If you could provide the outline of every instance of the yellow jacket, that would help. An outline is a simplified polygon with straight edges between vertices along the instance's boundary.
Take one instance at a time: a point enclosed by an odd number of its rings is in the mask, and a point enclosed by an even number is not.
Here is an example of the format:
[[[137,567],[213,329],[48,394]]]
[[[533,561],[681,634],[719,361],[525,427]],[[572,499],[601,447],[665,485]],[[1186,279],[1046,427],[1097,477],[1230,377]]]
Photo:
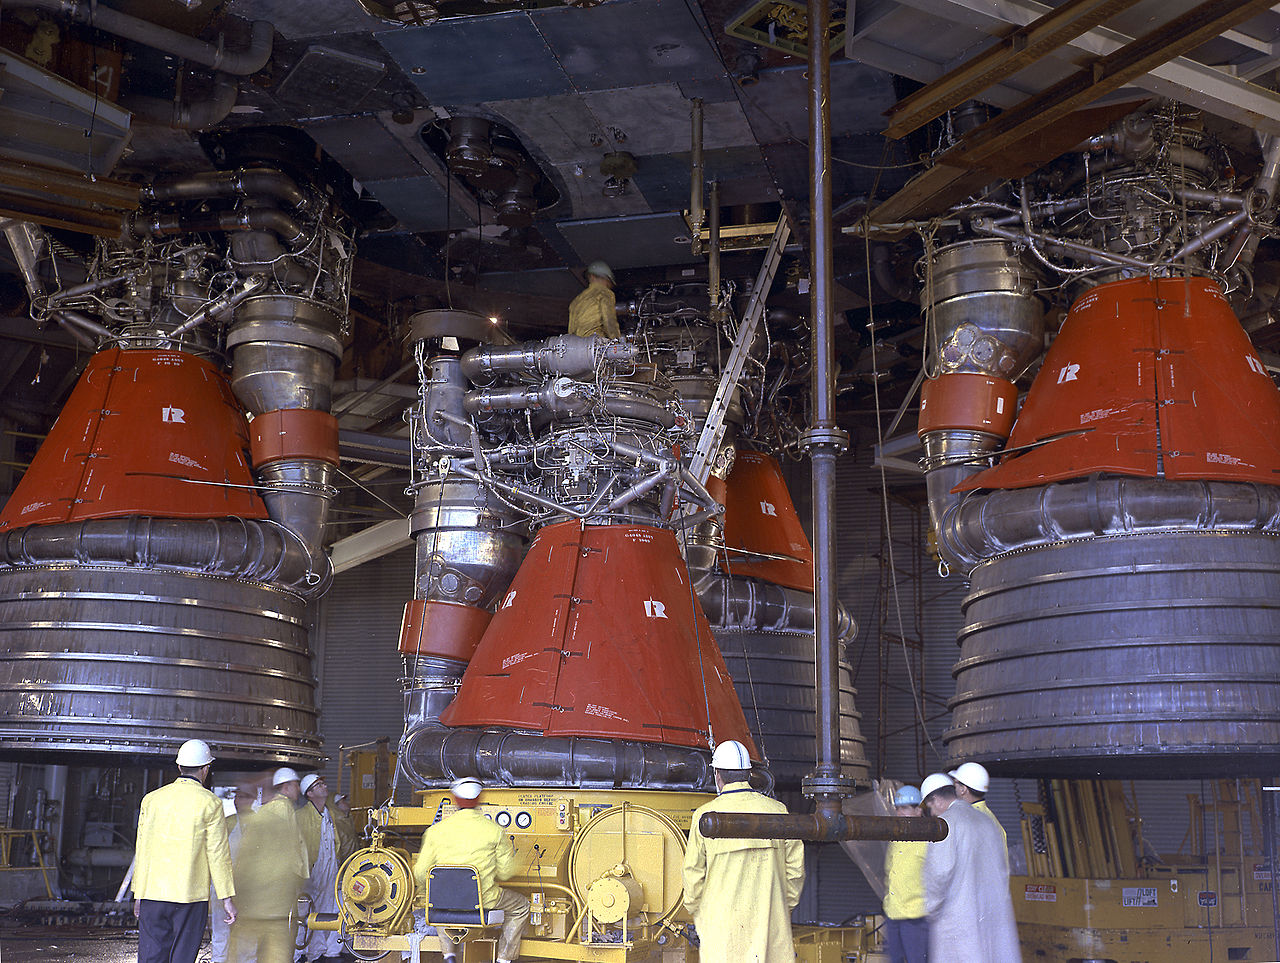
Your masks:
[[[980,800],[972,804],[973,808],[983,813],[993,821],[1000,830],[1001,836],[1005,843],[1006,869],[1008,869],[1008,854],[1007,833],[1000,821],[990,809],[984,800]]]
[[[697,826],[704,812],[787,813],[786,805],[751,789],[746,782],[727,784],[718,797],[694,811],[683,868],[684,905],[693,916],[702,945],[699,952],[701,963],[792,963],[795,957],[789,916],[799,900],[805,877],[803,845],[797,840],[729,839],[706,839]]]
[[[616,316],[616,298],[613,290],[603,283],[590,283],[586,289],[578,294],[570,303],[568,334],[584,337],[598,334],[613,339],[620,337],[620,330]]]
[[[888,844],[885,860],[886,889],[883,906],[885,916],[894,920],[922,918],[926,916],[923,870],[928,843],[920,841],[893,841]]]
[[[180,777],[172,783],[146,794],[142,800],[139,818],[133,888],[135,896],[140,899],[185,903],[208,901],[211,882],[219,900],[236,896],[222,800],[204,788],[197,779]]]
[[[499,895],[497,881],[507,879],[514,874],[516,866],[515,850],[511,838],[489,818],[476,809],[460,809],[446,816],[424,832],[421,848],[414,864],[414,875],[421,892],[425,893],[427,874],[435,865],[471,865],[476,867],[480,880],[482,897],[486,908],[494,907]]]
[[[355,830],[351,816],[326,802],[326,808],[333,822],[336,848],[335,859],[339,867],[355,850]],[[314,867],[319,856],[322,821],[322,816],[310,802],[305,802],[298,811],[298,821],[307,849],[309,865]]]
[[[306,845],[299,827],[294,803],[285,796],[277,796],[255,812],[242,816],[242,835],[234,865],[235,884],[239,897],[237,904],[241,916],[247,919],[269,920],[286,918],[294,908],[298,895],[310,874]]]

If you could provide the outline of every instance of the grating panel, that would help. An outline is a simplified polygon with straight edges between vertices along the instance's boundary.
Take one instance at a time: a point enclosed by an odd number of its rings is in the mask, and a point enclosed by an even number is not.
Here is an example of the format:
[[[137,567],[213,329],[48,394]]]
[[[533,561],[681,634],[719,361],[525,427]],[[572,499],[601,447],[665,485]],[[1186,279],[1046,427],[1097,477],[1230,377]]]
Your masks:
[[[309,47],[277,88],[276,95],[281,102],[297,109],[302,116],[326,115],[356,108],[387,72],[383,63],[353,54],[316,45]]]
[[[667,82],[680,82],[721,76],[726,72],[714,47],[683,0],[618,0],[585,10],[570,8],[542,10],[532,17],[578,90],[599,90]]]
[[[430,101],[445,105],[466,105],[507,98],[513,90],[521,90],[528,96],[545,96],[569,92],[573,87],[533,22],[523,12],[439,22],[427,27],[377,34],[377,39]]]
[[[293,40],[350,33],[357,31],[387,29],[387,25],[366,13],[355,0],[326,0],[322,3],[312,2],[300,3],[295,0],[231,0],[226,9],[226,13],[249,20],[268,20],[282,37]]]

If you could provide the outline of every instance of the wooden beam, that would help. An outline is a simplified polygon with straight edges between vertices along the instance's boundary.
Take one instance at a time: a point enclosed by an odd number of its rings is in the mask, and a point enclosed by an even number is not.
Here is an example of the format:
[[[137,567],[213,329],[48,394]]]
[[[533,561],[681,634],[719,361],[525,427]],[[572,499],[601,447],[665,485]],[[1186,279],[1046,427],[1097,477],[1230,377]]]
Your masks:
[[[870,214],[871,223],[894,223],[954,203],[993,178],[986,163],[1014,145],[1056,125],[1073,112],[1164,63],[1218,36],[1222,32],[1270,8],[1272,0],[1208,0],[1163,26],[1135,40],[1001,114],[965,135],[960,142],[940,156],[934,166],[915,178]]]
[[[900,138],[1021,70],[1138,2],[1140,0],[1072,0],[1050,11],[1031,23],[1014,30],[986,50],[901,100],[889,110],[890,123],[883,133],[890,138]]]

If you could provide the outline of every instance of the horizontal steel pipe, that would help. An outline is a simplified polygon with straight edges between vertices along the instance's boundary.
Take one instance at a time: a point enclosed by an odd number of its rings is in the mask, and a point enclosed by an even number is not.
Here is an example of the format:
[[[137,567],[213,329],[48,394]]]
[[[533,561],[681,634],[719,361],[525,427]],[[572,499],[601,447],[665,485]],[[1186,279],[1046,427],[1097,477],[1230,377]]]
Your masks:
[[[515,786],[551,785],[586,788],[637,788],[710,791],[713,782],[708,751],[677,746],[566,736],[553,737],[512,731],[425,727],[406,732],[400,747],[401,771],[416,788],[449,784],[454,779],[471,775],[487,783]]]
[[[306,208],[308,197],[288,175],[271,168],[243,168],[236,170],[198,173],[160,180],[142,190],[142,199],[153,202],[174,202],[206,199],[216,197],[253,197],[264,196],[281,201],[297,209]]]
[[[944,558],[961,566],[966,572],[980,561],[1017,549],[1078,538],[1162,531],[1280,533],[1280,487],[1250,483],[1210,481],[1172,481],[1150,478],[1091,478],[1023,489],[972,493],[939,513],[938,542]]]
[[[795,839],[814,842],[829,842],[845,840],[940,841],[948,836],[948,825],[943,819],[929,817],[889,817],[836,814],[787,814],[711,812],[703,814],[699,822],[700,833],[707,838]]]
[[[268,582],[280,588],[309,598],[323,593],[331,580],[331,567],[326,556],[311,554],[296,534],[273,522],[242,519],[169,519],[135,516],[24,527],[0,535],[0,566],[90,565],[95,564],[173,568],[249,581]]]

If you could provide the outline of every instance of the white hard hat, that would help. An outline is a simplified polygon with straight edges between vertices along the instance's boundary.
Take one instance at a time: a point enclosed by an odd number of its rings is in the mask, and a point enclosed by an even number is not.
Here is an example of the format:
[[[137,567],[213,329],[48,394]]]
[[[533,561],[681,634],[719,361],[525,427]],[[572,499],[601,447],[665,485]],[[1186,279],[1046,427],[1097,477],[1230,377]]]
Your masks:
[[[194,739],[184,742],[180,747],[176,756],[176,764],[182,767],[201,767],[212,763],[214,759],[208,744],[201,740]]]
[[[464,800],[476,800],[482,792],[483,787],[479,780],[472,777],[465,777],[456,780],[452,783],[450,791],[456,798]]]
[[[715,748],[712,758],[712,765],[714,769],[737,770],[751,770],[751,763],[747,749],[741,742],[734,740],[728,740],[718,744]]]
[[[615,280],[613,272],[609,265],[602,260],[596,260],[587,265],[585,274],[600,277],[613,281]]]
[[[276,770],[272,778],[272,786],[278,786],[293,781],[299,781],[299,777],[294,769],[287,767],[283,767]]]
[[[963,784],[976,792],[987,793],[989,785],[989,775],[985,767],[975,762],[965,762],[955,770],[948,773],[956,782]]]
[[[316,782],[321,781],[322,777],[318,774],[314,773],[310,773],[302,777],[300,784],[301,794],[306,795]]]
[[[934,792],[940,789],[954,785],[950,776],[943,773],[933,773],[925,778],[920,788],[922,799],[926,799]]]

